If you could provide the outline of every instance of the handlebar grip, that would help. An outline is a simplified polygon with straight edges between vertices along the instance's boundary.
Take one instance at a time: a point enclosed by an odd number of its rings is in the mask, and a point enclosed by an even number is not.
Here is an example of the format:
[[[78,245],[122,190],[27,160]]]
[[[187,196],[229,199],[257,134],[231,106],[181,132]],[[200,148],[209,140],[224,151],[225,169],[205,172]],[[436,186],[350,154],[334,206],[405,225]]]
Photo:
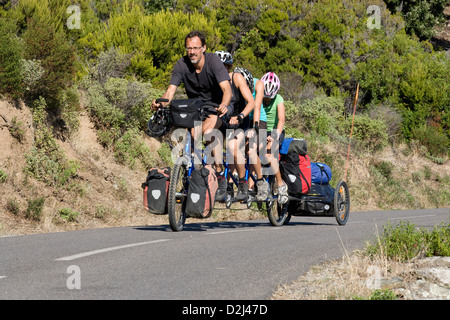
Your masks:
[[[156,103],[167,102],[169,102],[169,100],[164,98],[159,98],[155,100]]]

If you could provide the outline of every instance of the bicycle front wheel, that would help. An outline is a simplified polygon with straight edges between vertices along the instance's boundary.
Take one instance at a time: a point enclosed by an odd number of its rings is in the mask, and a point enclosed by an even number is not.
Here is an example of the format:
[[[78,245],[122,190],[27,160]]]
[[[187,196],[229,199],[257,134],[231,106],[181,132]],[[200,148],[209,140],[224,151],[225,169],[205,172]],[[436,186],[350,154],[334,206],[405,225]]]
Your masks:
[[[270,187],[269,198],[270,198],[266,203],[267,212],[268,218],[271,224],[278,227],[283,226],[284,224],[289,222],[290,218],[289,214],[287,209],[288,205],[287,203],[283,205],[279,204],[277,197],[273,195],[274,191],[274,179],[272,178],[269,183]]]
[[[173,231],[182,231],[186,220],[186,214],[185,209],[186,205],[187,185],[187,160],[184,158],[179,158],[179,161],[175,164],[171,173],[169,188],[168,199],[168,210],[169,222],[170,226]]]

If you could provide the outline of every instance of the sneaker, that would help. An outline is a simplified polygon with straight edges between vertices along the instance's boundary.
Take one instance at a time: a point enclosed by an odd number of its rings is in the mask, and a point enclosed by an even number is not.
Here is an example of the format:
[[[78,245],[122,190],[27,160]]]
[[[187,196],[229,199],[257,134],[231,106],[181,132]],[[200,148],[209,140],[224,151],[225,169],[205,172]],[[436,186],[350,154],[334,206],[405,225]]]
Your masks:
[[[257,194],[256,199],[259,201],[264,201],[268,198],[269,194],[269,186],[268,182],[263,179],[264,180],[258,180],[256,186],[257,184]]]
[[[215,199],[218,201],[223,201],[227,194],[227,188],[228,184],[224,175],[219,175],[218,173],[217,177],[218,183],[218,189],[216,192]]]
[[[280,204],[284,204],[288,202],[288,200],[289,200],[287,191],[288,191],[287,185],[284,182],[282,186],[278,186],[278,201]]]
[[[247,191],[249,190],[248,183],[247,181],[243,182],[240,182],[238,186],[238,191],[236,196],[236,200],[240,201],[244,201],[247,200],[249,192]]]

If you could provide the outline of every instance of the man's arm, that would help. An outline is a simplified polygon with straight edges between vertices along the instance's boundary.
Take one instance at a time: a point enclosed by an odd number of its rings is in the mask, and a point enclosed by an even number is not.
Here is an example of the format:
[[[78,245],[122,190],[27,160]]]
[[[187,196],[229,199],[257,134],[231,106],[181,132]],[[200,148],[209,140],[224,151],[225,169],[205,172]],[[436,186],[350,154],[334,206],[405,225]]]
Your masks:
[[[219,85],[222,90],[223,94],[222,101],[220,105],[220,108],[218,109],[219,113],[224,114],[228,111],[228,108],[227,108],[231,101],[232,97],[232,92],[230,82],[226,80],[219,83]]]

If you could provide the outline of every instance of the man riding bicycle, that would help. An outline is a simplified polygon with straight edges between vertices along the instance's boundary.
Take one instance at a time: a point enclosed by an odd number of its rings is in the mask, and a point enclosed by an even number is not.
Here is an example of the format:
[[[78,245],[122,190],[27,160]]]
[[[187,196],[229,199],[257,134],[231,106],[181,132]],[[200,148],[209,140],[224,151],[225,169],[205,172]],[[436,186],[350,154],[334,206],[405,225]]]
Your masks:
[[[170,83],[166,91],[161,98],[169,100],[168,102],[156,103],[156,100],[152,102],[152,109],[156,111],[159,107],[168,105],[172,100],[179,85],[183,82],[188,98],[191,99],[199,98],[206,104],[210,102],[220,105],[217,109],[218,115],[211,114],[202,122],[202,131],[203,135],[208,135],[214,129],[219,129],[222,125],[222,121],[228,121],[229,116],[233,110],[232,105],[230,105],[232,94],[230,83],[230,78],[227,71],[218,57],[212,53],[206,53],[205,35],[198,31],[192,31],[185,38],[186,55],[179,59],[172,72]],[[227,181],[223,175],[222,160],[222,141],[219,140],[214,150],[216,155],[220,152],[220,156],[214,156],[214,163],[219,184],[219,188],[216,194],[216,199],[220,200],[226,196]]]

